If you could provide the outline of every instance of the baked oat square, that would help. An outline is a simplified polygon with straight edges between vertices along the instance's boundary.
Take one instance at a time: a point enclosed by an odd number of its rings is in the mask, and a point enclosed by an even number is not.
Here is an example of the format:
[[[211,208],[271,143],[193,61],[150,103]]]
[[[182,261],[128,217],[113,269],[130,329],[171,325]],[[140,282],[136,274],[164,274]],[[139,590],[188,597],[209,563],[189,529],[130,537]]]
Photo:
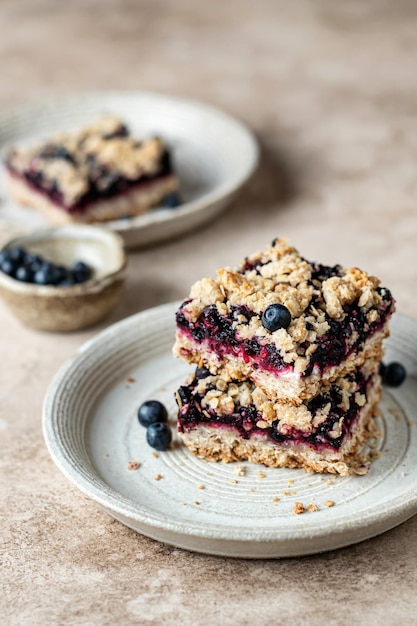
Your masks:
[[[44,213],[47,218],[56,223],[71,222],[100,222],[138,215],[161,203],[164,198],[179,190],[179,180],[173,171],[169,149],[161,139],[154,137],[142,140],[133,137],[124,123],[116,117],[103,117],[88,126],[77,131],[59,134],[38,145],[12,148],[5,160],[8,192],[19,202],[35,208]]]
[[[213,375],[205,368],[198,368],[192,378],[176,392],[178,408],[178,431],[186,446],[196,455],[210,461],[249,461],[275,467],[303,467],[308,471],[347,474],[365,474],[369,467],[369,458],[361,451],[368,437],[377,433],[373,418],[378,413],[377,405],[382,391],[376,362],[355,370],[324,387],[318,396],[297,406],[273,402],[250,381],[237,381],[227,382],[217,375]]]
[[[218,270],[216,279],[205,278],[197,282],[191,289],[190,296],[181,305],[176,315],[177,327],[174,354],[190,363],[203,364],[226,381],[251,379],[271,400],[299,404],[318,394],[322,385],[331,382],[363,364],[366,360],[379,361],[382,354],[382,341],[388,334],[388,322],[396,306],[389,290],[381,286],[378,279],[357,268],[345,269],[338,265],[331,267],[308,261],[283,239],[276,239],[270,248],[247,257],[236,270],[228,268]]]

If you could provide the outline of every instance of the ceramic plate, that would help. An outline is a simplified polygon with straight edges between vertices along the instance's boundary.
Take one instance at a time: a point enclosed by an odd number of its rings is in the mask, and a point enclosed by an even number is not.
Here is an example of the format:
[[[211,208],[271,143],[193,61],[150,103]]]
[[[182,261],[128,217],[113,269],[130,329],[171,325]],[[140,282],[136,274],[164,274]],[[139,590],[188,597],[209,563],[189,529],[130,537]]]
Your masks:
[[[376,535],[399,524],[417,512],[417,322],[397,315],[393,319],[391,336],[387,344],[386,361],[399,360],[407,367],[408,377],[401,387],[384,391],[379,422],[382,440],[371,442],[380,453],[367,476],[343,477],[309,474],[301,470],[277,469],[242,463],[243,475],[239,475],[235,464],[210,463],[193,457],[175,437],[173,449],[156,455],[145,441],[145,429],[137,422],[137,408],[145,399],[158,398],[169,408],[171,423],[175,428],[174,392],[192,368],[171,356],[176,304],[168,304],[133,316],[107,329],[82,347],[71,361],[62,368],[52,383],[45,400],[43,422],[46,442],[53,459],[68,479],[115,518],[144,535],[189,550],[234,557],[279,557],[309,554],[345,546]],[[317,506],[317,511],[296,515],[292,512],[296,501]],[[131,461],[141,464],[136,470],[128,469]],[[330,509],[325,505],[328,500],[335,503]]]
[[[106,223],[109,227],[123,236],[128,247],[146,245],[174,237],[213,219],[229,202],[255,169],[258,158],[258,146],[252,134],[244,125],[219,110],[198,102],[143,92],[104,92],[79,95],[53,100],[0,115],[0,150],[3,155],[9,145],[16,143],[26,143],[45,138],[56,132],[77,128],[104,114],[113,114],[121,117],[138,136],[148,136],[156,134],[164,138],[172,149],[174,165],[181,179],[183,203],[178,209],[158,209],[141,216]],[[3,173],[0,182],[0,222],[26,228],[44,227],[48,225],[44,218],[31,209],[20,207],[5,195]]]

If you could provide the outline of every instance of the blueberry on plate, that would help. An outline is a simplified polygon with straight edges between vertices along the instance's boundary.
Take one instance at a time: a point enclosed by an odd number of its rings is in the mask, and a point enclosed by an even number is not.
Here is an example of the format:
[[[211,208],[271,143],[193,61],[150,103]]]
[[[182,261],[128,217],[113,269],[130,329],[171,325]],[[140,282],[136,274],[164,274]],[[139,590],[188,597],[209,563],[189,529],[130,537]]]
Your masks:
[[[386,371],[386,366],[382,360],[379,364],[379,367],[378,372],[382,380],[384,379]]]
[[[272,304],[266,308],[262,315],[261,321],[264,327],[269,331],[273,332],[281,328],[286,329],[291,322],[291,315],[288,309],[284,305],[278,304]]]
[[[161,207],[166,208],[174,208],[178,207],[181,203],[179,195],[174,192],[167,195],[162,199],[161,203]]]
[[[146,438],[149,445],[155,449],[159,451],[166,451],[171,443],[172,438],[172,434],[171,430],[167,424],[160,422],[155,422],[157,423],[150,424],[146,432]]]
[[[147,427],[157,422],[167,422],[168,417],[168,413],[166,407],[162,403],[157,400],[148,400],[141,405],[138,410],[138,418],[139,422],[142,426]]]
[[[397,362],[391,362],[386,366],[385,373],[383,378],[383,382],[387,385],[391,387],[397,387],[401,385],[404,381],[406,377],[406,371],[403,365]]]

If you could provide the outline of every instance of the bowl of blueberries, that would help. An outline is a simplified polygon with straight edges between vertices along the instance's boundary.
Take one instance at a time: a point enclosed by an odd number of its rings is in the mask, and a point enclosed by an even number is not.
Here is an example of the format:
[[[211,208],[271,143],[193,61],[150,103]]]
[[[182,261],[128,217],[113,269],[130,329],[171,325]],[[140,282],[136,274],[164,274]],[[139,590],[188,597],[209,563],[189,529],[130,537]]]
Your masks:
[[[102,227],[83,225],[66,225],[22,235],[13,239],[0,249],[0,296],[19,320],[27,326],[41,330],[59,332],[77,330],[93,325],[103,319],[119,302],[122,294],[125,274],[126,260],[122,238],[118,235]]]

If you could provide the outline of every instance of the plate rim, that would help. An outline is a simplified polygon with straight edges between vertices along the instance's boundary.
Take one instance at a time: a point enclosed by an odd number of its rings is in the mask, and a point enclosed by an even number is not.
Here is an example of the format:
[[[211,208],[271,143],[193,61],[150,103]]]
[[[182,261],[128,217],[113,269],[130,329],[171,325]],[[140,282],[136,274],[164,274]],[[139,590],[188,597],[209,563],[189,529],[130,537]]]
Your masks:
[[[44,400],[42,418],[42,426],[45,443],[54,462],[68,480],[82,492],[109,512],[113,512],[148,527],[187,536],[206,538],[216,541],[226,541],[243,544],[273,543],[277,545],[290,542],[295,543],[300,539],[319,539],[336,537],[346,532],[359,529],[363,532],[376,523],[385,523],[384,528],[371,536],[387,530],[413,516],[417,511],[417,493],[413,485],[389,501],[389,509],[383,509],[370,505],[361,511],[361,520],[355,520],[355,511],[351,512],[342,519],[334,520],[330,530],[318,519],[314,522],[310,519],[307,528],[304,523],[298,524],[298,536],[293,536],[297,527],[285,528],[263,529],[258,528],[226,527],[218,523],[200,523],[194,520],[181,521],[169,515],[147,511],[146,507],[122,495],[105,483],[99,474],[94,470],[99,481],[94,484],[79,473],[79,468],[74,467],[65,456],[57,440],[54,428],[54,417],[51,412],[55,397],[71,370],[79,360],[91,354],[98,345],[108,343],[121,332],[137,324],[146,316],[158,314],[162,316],[171,315],[174,329],[173,313],[181,302],[176,301],[145,310],[128,317],[108,327],[80,346],[76,353],[62,365],[50,383]],[[417,320],[396,312],[398,323],[410,322],[417,325]],[[315,551],[310,550],[301,552],[306,555]]]
[[[259,164],[260,154],[260,146],[255,134],[250,127],[237,117],[230,114],[215,106],[195,98],[179,96],[151,90],[122,89],[118,90],[95,89],[91,90],[70,91],[60,94],[53,94],[45,98],[38,98],[32,102],[19,104],[14,107],[10,106],[0,111],[0,137],[3,129],[20,117],[33,117],[37,111],[52,107],[69,106],[74,102],[79,104],[86,101],[97,101],[101,98],[136,98],[141,97],[154,98],[162,102],[173,103],[180,105],[189,106],[213,116],[232,126],[244,137],[248,144],[247,159],[246,165],[238,175],[231,180],[225,180],[217,187],[192,200],[184,203],[174,210],[159,208],[151,212],[133,217],[129,220],[119,219],[103,223],[105,227],[126,236],[137,229],[141,230],[147,227],[152,227],[158,224],[171,222],[178,218],[182,218],[202,212],[221,202],[227,202],[233,194],[237,193],[242,187],[254,174]],[[2,140],[0,149],[5,145]],[[147,217],[145,224],[140,223]]]

